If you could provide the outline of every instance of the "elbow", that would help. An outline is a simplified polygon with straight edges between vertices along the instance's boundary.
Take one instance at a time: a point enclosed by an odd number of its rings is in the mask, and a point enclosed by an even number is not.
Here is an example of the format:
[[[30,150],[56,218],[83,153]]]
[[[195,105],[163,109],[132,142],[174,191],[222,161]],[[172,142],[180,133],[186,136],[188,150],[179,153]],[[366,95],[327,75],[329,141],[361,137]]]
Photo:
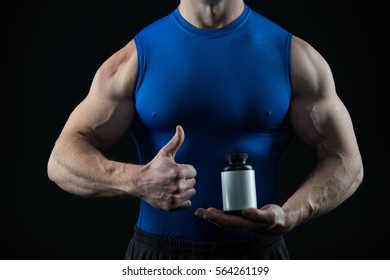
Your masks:
[[[87,198],[92,197],[96,197],[100,194],[87,189],[83,189],[79,187],[77,181],[72,180],[72,177],[65,167],[61,165],[53,152],[52,153],[49,158],[47,165],[47,175],[50,181],[52,181],[57,186],[61,189],[67,192],[78,196]]]
[[[69,181],[67,177],[66,179],[66,172],[56,156],[55,150],[53,150],[48,160],[47,165],[47,173],[48,179],[54,183],[59,187],[62,189],[66,190],[67,181],[68,183]]]
[[[356,178],[356,181],[357,187],[363,182],[364,174],[364,169],[363,164],[360,160],[360,163],[358,171]]]
[[[354,179],[352,182],[350,189],[350,195],[352,195],[362,183],[364,178],[364,169],[363,164],[361,158],[360,158],[356,166],[355,172]]]
[[[55,182],[55,178],[56,176],[55,172],[55,168],[53,168],[53,158],[52,154],[51,154],[47,163],[47,175],[50,180]]]
[[[60,177],[59,174],[58,169],[56,166],[56,161],[53,156],[53,154],[51,154],[48,161],[47,166],[47,175],[49,179],[50,180],[58,185],[60,181]]]

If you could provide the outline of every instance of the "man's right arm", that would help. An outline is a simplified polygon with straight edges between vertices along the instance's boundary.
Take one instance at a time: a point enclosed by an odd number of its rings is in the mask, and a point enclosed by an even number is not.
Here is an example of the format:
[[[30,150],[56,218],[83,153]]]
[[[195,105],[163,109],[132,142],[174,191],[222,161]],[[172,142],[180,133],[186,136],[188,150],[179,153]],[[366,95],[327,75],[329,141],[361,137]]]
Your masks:
[[[115,143],[132,124],[135,112],[133,98],[133,90],[135,85],[137,69],[137,53],[135,44],[132,40],[123,48],[106,60],[98,70],[92,82],[90,90],[87,96],[72,112],[54,146],[48,162],[48,175],[50,179],[67,192],[86,197],[95,196],[131,195],[145,200],[154,207],[167,210],[175,210],[189,207],[191,203],[189,199],[196,193],[194,188],[196,172],[193,166],[175,163],[174,157],[184,138],[184,130],[178,126],[175,136],[160,151],[152,161],[145,165],[139,165],[120,162],[107,159],[101,151]]]
[[[137,67],[136,50],[135,45],[132,41],[123,48],[114,54],[101,65],[94,77],[88,94],[82,102],[73,110],[55,144],[48,162],[48,172],[49,178],[65,190],[74,194],[84,196],[104,196],[130,193],[132,184],[129,177],[124,174],[135,173],[140,167],[111,161],[104,157],[101,151],[116,142],[131,124],[134,116],[134,108],[132,93],[135,82]]]

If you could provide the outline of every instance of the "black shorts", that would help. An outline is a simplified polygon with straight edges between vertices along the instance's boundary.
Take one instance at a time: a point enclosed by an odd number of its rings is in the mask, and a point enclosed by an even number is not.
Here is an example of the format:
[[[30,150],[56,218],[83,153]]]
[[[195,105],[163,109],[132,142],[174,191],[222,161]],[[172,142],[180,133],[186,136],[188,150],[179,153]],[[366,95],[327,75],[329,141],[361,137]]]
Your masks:
[[[231,259],[236,260],[289,260],[289,254],[282,236],[261,236],[251,239],[216,242],[208,242],[180,240],[159,236],[141,231],[138,227],[134,227],[134,237],[130,241],[126,252],[125,259],[130,260],[205,260],[210,259],[219,260],[223,259],[227,260]]]

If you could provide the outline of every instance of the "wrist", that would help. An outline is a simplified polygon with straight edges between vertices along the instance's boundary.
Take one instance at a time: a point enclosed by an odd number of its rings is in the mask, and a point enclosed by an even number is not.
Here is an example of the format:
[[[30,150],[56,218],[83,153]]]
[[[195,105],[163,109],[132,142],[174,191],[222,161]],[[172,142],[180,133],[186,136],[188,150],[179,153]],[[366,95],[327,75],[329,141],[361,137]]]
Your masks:
[[[283,206],[282,208],[285,214],[285,219],[283,227],[285,231],[285,232],[289,232],[299,224],[300,216],[299,211],[294,210],[286,208]]]
[[[144,179],[143,173],[144,173],[143,169],[146,167],[142,165],[131,164],[127,164],[125,173],[127,178],[126,182],[125,189],[126,194],[132,196],[136,197],[140,197],[142,195],[142,191],[141,191]]]

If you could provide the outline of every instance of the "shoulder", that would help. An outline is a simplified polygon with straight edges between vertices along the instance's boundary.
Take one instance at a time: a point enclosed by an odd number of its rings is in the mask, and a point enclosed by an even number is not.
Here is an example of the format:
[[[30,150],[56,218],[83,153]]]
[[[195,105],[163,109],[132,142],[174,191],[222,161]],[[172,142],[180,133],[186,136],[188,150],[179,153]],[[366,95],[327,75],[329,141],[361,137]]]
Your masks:
[[[110,77],[116,74],[122,67],[126,67],[127,64],[130,64],[135,62],[137,55],[137,51],[135,46],[134,39],[130,41],[123,47],[111,55],[100,67],[98,71],[105,77]]]
[[[128,42],[128,43],[105,60],[96,72],[92,86],[96,88],[97,87],[109,89],[111,93],[126,94],[124,95],[132,94],[132,90],[135,84],[138,64],[137,59],[137,50],[133,39]]]
[[[334,90],[334,82],[331,70],[329,65],[323,56],[310,44],[306,41],[294,35],[291,42],[291,76],[294,95],[307,92],[311,94],[330,92],[327,90],[331,89]]]

